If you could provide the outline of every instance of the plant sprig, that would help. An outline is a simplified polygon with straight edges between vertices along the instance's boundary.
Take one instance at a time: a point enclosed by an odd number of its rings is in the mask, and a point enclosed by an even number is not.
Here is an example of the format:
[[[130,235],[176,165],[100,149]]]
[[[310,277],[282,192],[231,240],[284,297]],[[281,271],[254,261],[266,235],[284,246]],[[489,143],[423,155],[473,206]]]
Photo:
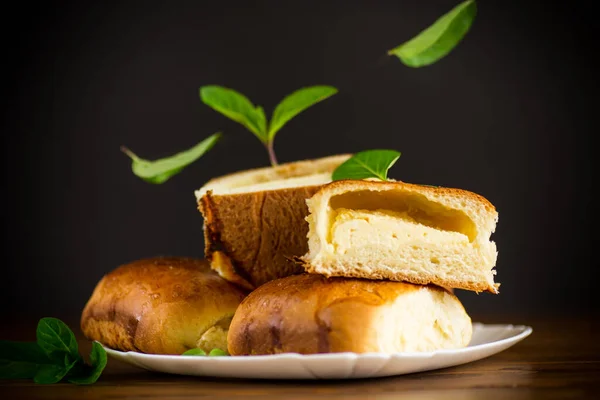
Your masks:
[[[362,179],[375,178],[384,181],[388,179],[388,171],[400,157],[401,153],[394,150],[367,150],[355,154],[336,168],[332,174],[332,181],[348,179],[360,180]]]
[[[279,130],[294,117],[313,105],[330,97],[339,91],[334,87],[321,85],[301,88],[285,97],[275,108],[269,122],[263,108],[254,104],[244,95],[230,88],[216,85],[207,85],[199,88],[199,95],[202,102],[228,118],[244,126],[258,138],[267,150],[271,165],[278,165],[274,149],[274,139]],[[416,68],[430,65],[445,57],[459,44],[470,29],[477,13],[476,0],[466,0],[456,6],[451,10],[437,19],[434,23],[406,42],[388,51],[388,55],[396,55],[405,66]],[[132,159],[132,171],[139,177],[150,183],[161,184],[199,158],[214,145],[220,137],[218,133],[202,141],[191,149],[160,160],[152,161],[142,159],[125,147],[121,149]],[[398,159],[391,153],[374,155],[374,153],[363,154],[359,153],[338,168],[333,175],[333,179],[349,179],[349,176],[378,178],[383,180],[387,179],[387,170]],[[375,170],[360,157],[373,156],[383,164],[374,166]],[[388,168],[382,167],[389,162]]]
[[[459,4],[450,11],[439,18],[430,26],[411,39],[393,49],[388,51],[388,54],[397,56],[404,65],[415,68],[426,66],[434,63],[449,54],[452,49],[456,47],[470,29],[476,15],[477,9],[476,4],[474,0],[468,0]]]
[[[0,341],[0,379],[33,379],[35,383],[44,384],[51,384],[59,382],[65,379],[69,382],[76,384],[91,384],[97,381],[107,363],[107,356],[105,351],[99,343],[93,342],[90,357],[90,365],[85,363],[79,353],[75,336],[68,326],[58,319],[54,318],[42,318],[38,323],[36,334],[37,342],[24,342]]]
[[[261,106],[256,106],[244,95],[232,89],[215,85],[209,85],[199,88],[199,94],[202,102],[230,119],[243,125],[255,135],[263,144],[267,150],[271,164],[277,166],[277,160],[274,150],[273,144],[276,134],[287,122],[300,113],[315,104],[324,100],[337,93],[337,89],[330,86],[315,86],[302,88],[285,97],[276,107],[269,123]]]

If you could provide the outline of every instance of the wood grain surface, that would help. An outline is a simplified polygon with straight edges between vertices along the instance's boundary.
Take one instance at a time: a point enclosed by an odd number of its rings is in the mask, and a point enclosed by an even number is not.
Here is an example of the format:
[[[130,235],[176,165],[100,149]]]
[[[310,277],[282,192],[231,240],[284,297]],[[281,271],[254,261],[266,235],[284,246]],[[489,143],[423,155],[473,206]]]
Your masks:
[[[235,399],[484,399],[496,398],[507,399],[545,399],[598,398],[597,388],[600,384],[600,350],[599,341],[600,325],[594,317],[539,318],[473,318],[480,322],[524,324],[533,326],[533,334],[509,349],[483,360],[452,368],[387,378],[326,381],[273,381],[221,379],[178,376],[147,372],[111,359],[105,371],[96,384],[85,386],[78,386],[66,383],[51,385],[37,385],[30,381],[0,381],[0,399],[208,399],[212,398]],[[4,324],[0,329],[0,338],[14,340],[32,340],[35,334],[35,320],[25,323]],[[82,339],[79,346],[82,352],[89,351],[90,343]]]

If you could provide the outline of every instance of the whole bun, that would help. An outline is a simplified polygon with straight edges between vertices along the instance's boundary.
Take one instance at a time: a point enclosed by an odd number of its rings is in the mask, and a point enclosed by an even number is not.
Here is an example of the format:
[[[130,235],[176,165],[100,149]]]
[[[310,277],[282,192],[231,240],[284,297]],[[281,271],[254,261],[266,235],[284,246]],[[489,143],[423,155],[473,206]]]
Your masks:
[[[108,274],[98,283],[82,313],[81,328],[86,337],[118,350],[160,354],[180,354],[191,348],[201,348],[207,352],[216,347],[226,351],[226,337],[230,322],[245,293],[220,277],[210,267],[207,261],[180,257],[160,257],[140,260],[120,266]]]
[[[458,299],[445,289],[432,286],[423,286],[400,282],[367,280],[352,278],[327,278],[321,275],[303,274],[272,281],[259,287],[244,299],[233,318],[228,335],[228,350],[231,355],[256,355],[292,352],[304,354],[346,352],[364,353],[369,352],[381,352],[385,353],[423,351],[466,347],[472,336],[471,320]]]

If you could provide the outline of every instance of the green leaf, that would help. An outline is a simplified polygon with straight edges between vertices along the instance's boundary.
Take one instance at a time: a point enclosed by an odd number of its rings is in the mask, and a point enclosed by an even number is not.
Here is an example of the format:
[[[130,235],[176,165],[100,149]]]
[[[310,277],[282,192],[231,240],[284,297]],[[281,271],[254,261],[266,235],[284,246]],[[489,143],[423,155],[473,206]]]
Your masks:
[[[66,358],[64,366],[59,364],[46,365],[42,365],[38,370],[34,377],[34,382],[40,384],[52,384],[60,382],[67,374],[80,360],[78,359],[68,361],[68,363]]]
[[[207,355],[205,351],[201,349],[197,348],[194,348],[187,351],[181,354],[184,356],[205,356]]]
[[[268,137],[267,132],[267,121],[265,113],[262,107],[257,105],[256,110],[257,116],[259,124],[261,131],[261,136],[259,136],[259,139],[264,142],[262,138]]]
[[[221,136],[221,133],[215,133],[189,149],[169,157],[152,161],[146,160],[139,157],[128,149],[123,147],[122,151],[132,159],[132,170],[135,175],[150,183],[157,184],[162,184],[173,176],[180,172],[186,167],[198,159],[214,146]]]
[[[429,65],[434,63],[448,54],[463,38],[469,30],[476,15],[477,9],[476,4],[474,0],[468,0],[463,2],[441,17],[432,25],[413,38],[388,52],[389,55],[396,55],[406,66],[415,68]]]
[[[198,348],[194,348],[192,349],[185,351],[187,352],[182,353],[182,355],[187,356],[226,356],[230,355],[227,352],[217,348],[212,349],[208,354],[202,349]]]
[[[225,351],[222,350],[218,348],[214,348],[209,352],[208,356],[229,356],[229,354]]]
[[[387,172],[400,157],[401,153],[393,150],[369,150],[357,153],[336,168],[332,175],[332,180],[354,179],[357,180],[369,178],[377,178],[384,181],[387,180]]]
[[[78,347],[73,332],[61,321],[55,318],[42,318],[39,322],[37,328],[37,343],[0,341],[0,379],[31,379],[40,384],[51,384],[60,382],[66,375],[71,383],[83,384],[94,383],[99,377],[106,365],[107,361],[106,353],[99,343],[94,342],[90,356],[91,366],[86,365],[78,352]]]
[[[77,360],[81,358],[78,352],[78,346],[75,336],[68,326],[58,319],[54,318],[42,318],[38,324],[36,333],[37,339],[37,343],[41,349],[45,352],[49,359],[56,362],[65,360],[63,366],[68,364],[64,356],[69,355],[70,360]]]
[[[35,362],[24,361],[20,360],[16,361],[0,358],[0,379],[29,379],[33,378],[36,374],[41,365]]]
[[[268,140],[272,141],[276,133],[291,119],[306,109],[315,104],[328,98],[338,92],[336,88],[329,86],[313,86],[311,87],[303,88],[296,91],[286,97],[279,103],[275,109],[269,125]]]
[[[278,165],[273,148],[273,140],[276,133],[291,119],[309,107],[337,93],[337,89],[329,86],[315,86],[300,89],[284,98],[275,109],[269,125],[262,107],[254,105],[248,98],[232,89],[214,85],[210,85],[199,88],[200,98],[205,104],[231,119],[243,125],[253,133],[265,146],[269,154],[271,165]]]
[[[261,142],[266,143],[268,139],[266,117],[264,112],[261,107],[255,107],[248,98],[232,89],[214,85],[204,86],[199,89],[200,98],[205,104],[229,118],[243,125],[258,137]]]
[[[39,369],[34,378],[34,382],[40,384],[53,384],[59,382],[67,374],[68,370],[65,366],[57,365],[44,365]]]
[[[90,366],[86,365],[82,365],[75,369],[73,374],[68,375],[69,382],[77,384],[91,384],[95,383],[106,366],[107,362],[107,357],[106,352],[102,346],[97,342],[93,342],[90,357]]]
[[[0,341],[0,379],[29,379],[34,378],[40,368],[45,365],[52,365],[53,363],[36,342],[22,342]]]

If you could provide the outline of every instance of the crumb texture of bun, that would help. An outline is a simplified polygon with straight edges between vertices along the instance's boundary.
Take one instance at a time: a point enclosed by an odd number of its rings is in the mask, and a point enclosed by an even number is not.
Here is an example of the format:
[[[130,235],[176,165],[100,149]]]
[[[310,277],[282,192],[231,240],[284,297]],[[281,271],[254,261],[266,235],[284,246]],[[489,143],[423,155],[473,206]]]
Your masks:
[[[204,221],[205,256],[211,263],[211,267],[227,280],[247,290],[253,289],[271,280],[303,272],[302,267],[289,259],[305,254],[308,249],[306,237],[308,231],[306,199],[310,197],[323,185],[331,181],[331,174],[336,167],[348,159],[350,155],[337,155],[319,159],[299,161],[276,166],[243,171],[211,180],[195,193]]]
[[[153,354],[180,354],[192,348],[200,348],[208,352],[216,347],[226,351],[226,339],[231,319],[246,293],[223,279],[210,269],[208,261],[182,257],[155,257],[135,261],[118,267],[100,280],[82,312],[81,330],[88,339],[97,341],[111,348],[123,351],[134,351]]]
[[[433,284],[441,287],[498,293],[499,284],[494,283],[495,267],[497,256],[496,244],[489,239],[497,226],[498,214],[494,206],[485,198],[475,193],[460,189],[411,184],[397,181],[345,180],[334,182],[324,186],[307,201],[309,212],[308,252],[300,259],[307,272],[322,274],[326,276],[337,276],[404,281],[416,284]]]
[[[462,348],[469,344],[472,334],[471,320],[461,303],[453,294],[439,287],[415,285],[402,282],[348,278],[330,278],[314,274],[301,274],[269,282],[252,292],[241,304],[232,321],[228,335],[228,350],[231,355],[260,355],[286,353],[312,354],[345,352],[366,353],[424,352],[433,350]]]

